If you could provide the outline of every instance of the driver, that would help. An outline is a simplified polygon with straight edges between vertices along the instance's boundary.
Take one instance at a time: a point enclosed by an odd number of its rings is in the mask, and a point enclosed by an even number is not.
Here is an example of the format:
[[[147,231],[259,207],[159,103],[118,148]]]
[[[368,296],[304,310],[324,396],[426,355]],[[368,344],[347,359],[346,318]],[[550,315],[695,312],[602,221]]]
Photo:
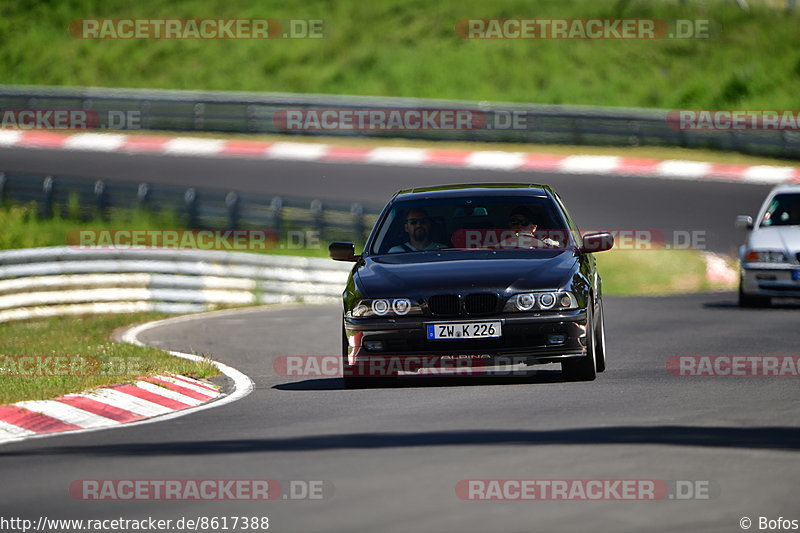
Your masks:
[[[447,245],[431,241],[430,237],[432,221],[425,210],[420,208],[413,208],[406,213],[406,217],[404,223],[404,229],[408,236],[408,241],[400,245],[392,247],[388,253],[412,252],[414,251],[433,250],[437,250],[448,247]]]

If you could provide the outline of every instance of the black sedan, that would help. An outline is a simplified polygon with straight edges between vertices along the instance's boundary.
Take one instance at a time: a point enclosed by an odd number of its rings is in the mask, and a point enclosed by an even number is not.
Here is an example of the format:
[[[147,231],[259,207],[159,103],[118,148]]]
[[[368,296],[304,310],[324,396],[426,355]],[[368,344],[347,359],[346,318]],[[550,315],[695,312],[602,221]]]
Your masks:
[[[354,243],[336,242],[329,245],[330,255],[335,260],[355,262],[343,294],[342,354],[346,387],[367,386],[402,373],[439,371],[443,374],[483,371],[493,367],[518,368],[522,365],[560,363],[565,380],[590,381],[605,369],[605,343],[601,281],[592,253],[611,249],[614,237],[607,233],[580,234],[557,194],[549,186],[530,184],[470,184],[409,189],[396,193],[381,213],[360,255],[356,255]]]

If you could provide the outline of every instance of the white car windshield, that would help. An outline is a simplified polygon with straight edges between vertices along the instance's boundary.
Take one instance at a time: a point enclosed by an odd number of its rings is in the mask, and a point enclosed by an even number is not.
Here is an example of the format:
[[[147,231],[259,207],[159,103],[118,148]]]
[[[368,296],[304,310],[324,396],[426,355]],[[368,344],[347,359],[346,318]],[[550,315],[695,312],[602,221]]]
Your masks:
[[[789,194],[778,194],[770,201],[766,211],[761,221],[760,225],[765,227],[776,226],[781,226],[800,225],[800,193],[791,193]]]

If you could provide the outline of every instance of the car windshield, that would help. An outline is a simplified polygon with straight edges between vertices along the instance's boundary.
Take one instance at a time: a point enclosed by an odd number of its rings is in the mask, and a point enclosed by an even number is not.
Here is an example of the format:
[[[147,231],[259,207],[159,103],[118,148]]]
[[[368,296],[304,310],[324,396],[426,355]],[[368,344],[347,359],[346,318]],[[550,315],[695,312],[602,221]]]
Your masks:
[[[773,226],[781,226],[800,225],[800,194],[795,193],[791,194],[778,194],[771,200],[763,217],[760,225],[768,227]]]
[[[394,204],[375,231],[375,239],[371,248],[372,254],[388,254],[443,250],[475,250],[498,249],[515,250],[552,249],[567,246],[570,242],[565,220],[555,203],[547,196],[533,197],[466,197],[398,202]]]

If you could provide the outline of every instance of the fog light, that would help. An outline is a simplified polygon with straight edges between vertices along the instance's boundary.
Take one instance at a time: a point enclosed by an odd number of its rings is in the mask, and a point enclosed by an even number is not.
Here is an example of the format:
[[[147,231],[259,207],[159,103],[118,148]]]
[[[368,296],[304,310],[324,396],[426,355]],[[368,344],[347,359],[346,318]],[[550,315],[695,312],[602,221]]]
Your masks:
[[[364,343],[364,347],[369,351],[382,351],[383,349],[383,341],[365,341]]]
[[[548,344],[562,344],[566,341],[566,336],[564,335],[551,335],[549,336],[548,337]]]

